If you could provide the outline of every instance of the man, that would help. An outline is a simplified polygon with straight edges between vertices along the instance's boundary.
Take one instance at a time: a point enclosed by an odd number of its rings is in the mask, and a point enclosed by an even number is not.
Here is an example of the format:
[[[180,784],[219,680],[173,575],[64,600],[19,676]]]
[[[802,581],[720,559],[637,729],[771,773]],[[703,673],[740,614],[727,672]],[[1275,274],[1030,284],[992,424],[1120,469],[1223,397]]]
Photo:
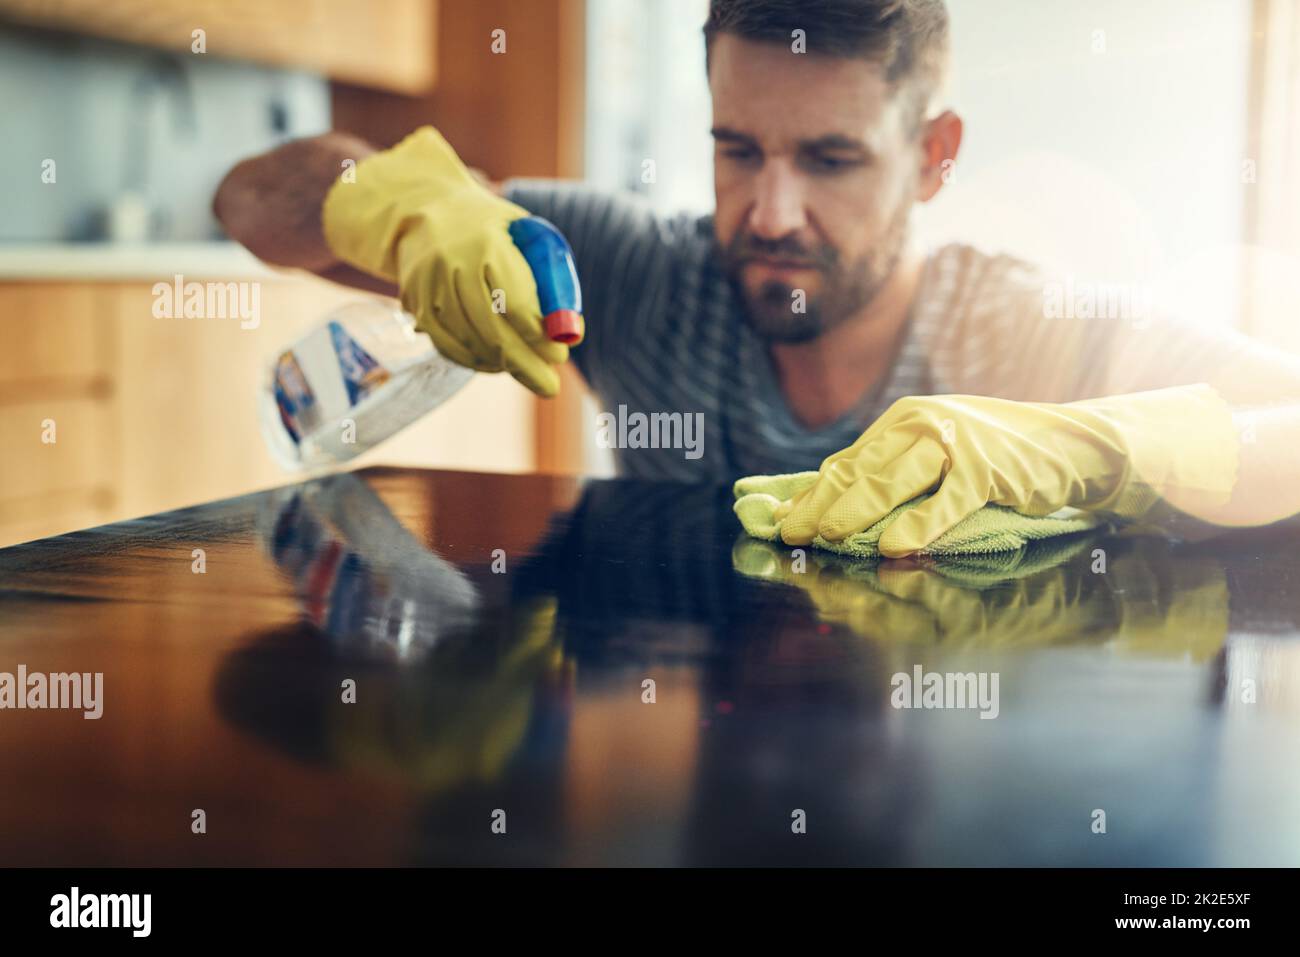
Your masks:
[[[554,222],[573,245],[586,302],[587,338],[571,357],[607,408],[704,414],[706,454],[694,460],[675,450],[624,450],[620,470],[653,479],[712,480],[821,467],[817,482],[777,510],[784,541],[841,540],[923,492],[935,494],[891,525],[879,545],[888,557],[913,554],[987,502],[1042,515],[1069,504],[1150,522],[1177,511],[1224,524],[1258,523],[1300,510],[1300,364],[1233,333],[1197,331],[1163,319],[1061,320],[1044,310],[1044,280],[1019,261],[954,244],[925,254],[909,237],[909,210],[939,193],[962,143],[961,118],[935,106],[948,58],[948,20],[942,0],[713,0],[705,32],[714,117],[716,214],[659,219],[629,200],[570,185],[514,181],[500,197],[474,179],[441,136],[426,127],[384,154],[340,133],[291,144],[236,167],[219,189],[214,208],[232,236],[266,260],[398,296],[446,356],[477,369],[509,372],[540,395],[554,395],[568,348],[545,340],[533,283],[505,228],[529,212]]]

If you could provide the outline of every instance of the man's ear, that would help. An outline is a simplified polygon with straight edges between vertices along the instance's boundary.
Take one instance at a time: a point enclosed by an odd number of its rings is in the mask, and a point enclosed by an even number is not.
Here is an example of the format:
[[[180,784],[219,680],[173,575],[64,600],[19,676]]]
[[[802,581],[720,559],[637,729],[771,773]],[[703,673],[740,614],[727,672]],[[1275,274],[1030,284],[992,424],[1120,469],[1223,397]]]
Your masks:
[[[963,121],[955,112],[947,110],[925,122],[920,135],[920,148],[921,168],[917,186],[916,200],[926,203],[935,196],[944,185],[952,180],[955,173],[955,165],[963,134]]]

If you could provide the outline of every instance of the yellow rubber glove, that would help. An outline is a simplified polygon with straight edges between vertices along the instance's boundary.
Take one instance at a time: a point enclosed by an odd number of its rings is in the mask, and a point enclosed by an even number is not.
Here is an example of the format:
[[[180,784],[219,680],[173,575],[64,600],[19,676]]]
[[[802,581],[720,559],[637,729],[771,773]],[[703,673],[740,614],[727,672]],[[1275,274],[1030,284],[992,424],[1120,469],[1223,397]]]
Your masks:
[[[852,446],[825,459],[816,482],[774,512],[786,544],[808,544],[818,533],[831,542],[867,528],[903,502],[936,488],[934,496],[897,519],[880,539],[881,555],[899,557],[918,551],[986,503],[1003,505],[1029,515],[1046,515],[1068,505],[1132,519],[1146,515],[1159,500],[1191,515],[1203,515],[1228,503],[1236,479],[1238,441],[1230,408],[1209,385],[1194,385],[1064,404],[1030,403],[963,395],[904,398],[893,404]]]
[[[342,178],[330,189],[322,208],[322,225],[329,247],[343,260],[364,271],[398,284],[402,304],[443,355],[459,364],[485,372],[507,371],[536,394],[553,397],[560,389],[556,365],[568,360],[568,346],[547,339],[532,270],[508,234],[509,223],[529,215],[526,210],[496,195],[476,181],[443,137],[431,127],[422,127],[391,149],[369,156],[355,167],[354,177]],[[494,310],[504,293],[504,316]]]

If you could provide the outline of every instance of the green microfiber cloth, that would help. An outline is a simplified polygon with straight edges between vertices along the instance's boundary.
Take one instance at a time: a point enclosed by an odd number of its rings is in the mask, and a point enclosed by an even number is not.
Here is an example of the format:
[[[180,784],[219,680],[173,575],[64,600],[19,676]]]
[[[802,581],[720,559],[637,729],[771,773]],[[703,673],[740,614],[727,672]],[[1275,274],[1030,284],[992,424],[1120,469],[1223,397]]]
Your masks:
[[[1094,529],[1107,523],[1102,518],[1073,508],[1065,508],[1044,517],[1027,516],[1002,506],[987,505],[960,522],[920,553],[938,557],[954,557],[1016,551],[1031,542]],[[755,476],[738,479],[732,488],[736,499],[734,510],[746,532],[752,537],[766,541],[780,541],[780,526],[772,517],[777,506],[813,483],[819,477],[816,471],[781,475]],[[872,526],[835,544],[817,536],[812,543],[815,547],[840,554],[870,559],[879,559],[878,542],[884,530],[900,515],[926,500],[928,493],[901,505]]]

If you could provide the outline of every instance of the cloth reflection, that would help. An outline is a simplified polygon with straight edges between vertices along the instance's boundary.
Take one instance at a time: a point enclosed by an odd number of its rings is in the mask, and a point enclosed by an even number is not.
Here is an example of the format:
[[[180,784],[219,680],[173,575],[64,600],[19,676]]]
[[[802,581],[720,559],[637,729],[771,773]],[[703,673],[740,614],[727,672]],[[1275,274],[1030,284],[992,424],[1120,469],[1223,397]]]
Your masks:
[[[1101,643],[1118,651],[1154,656],[1188,656],[1197,663],[1209,660],[1222,648],[1228,632],[1229,588],[1221,562],[1194,552],[1169,561],[1169,544],[1148,539],[1109,539],[1088,535],[1037,542],[1015,552],[941,561],[861,561],[806,548],[797,550],[741,535],[732,550],[733,567],[747,577],[798,588],[809,597],[821,621],[846,626],[857,635],[884,642],[925,644],[946,649],[1011,648],[1062,643]]]

